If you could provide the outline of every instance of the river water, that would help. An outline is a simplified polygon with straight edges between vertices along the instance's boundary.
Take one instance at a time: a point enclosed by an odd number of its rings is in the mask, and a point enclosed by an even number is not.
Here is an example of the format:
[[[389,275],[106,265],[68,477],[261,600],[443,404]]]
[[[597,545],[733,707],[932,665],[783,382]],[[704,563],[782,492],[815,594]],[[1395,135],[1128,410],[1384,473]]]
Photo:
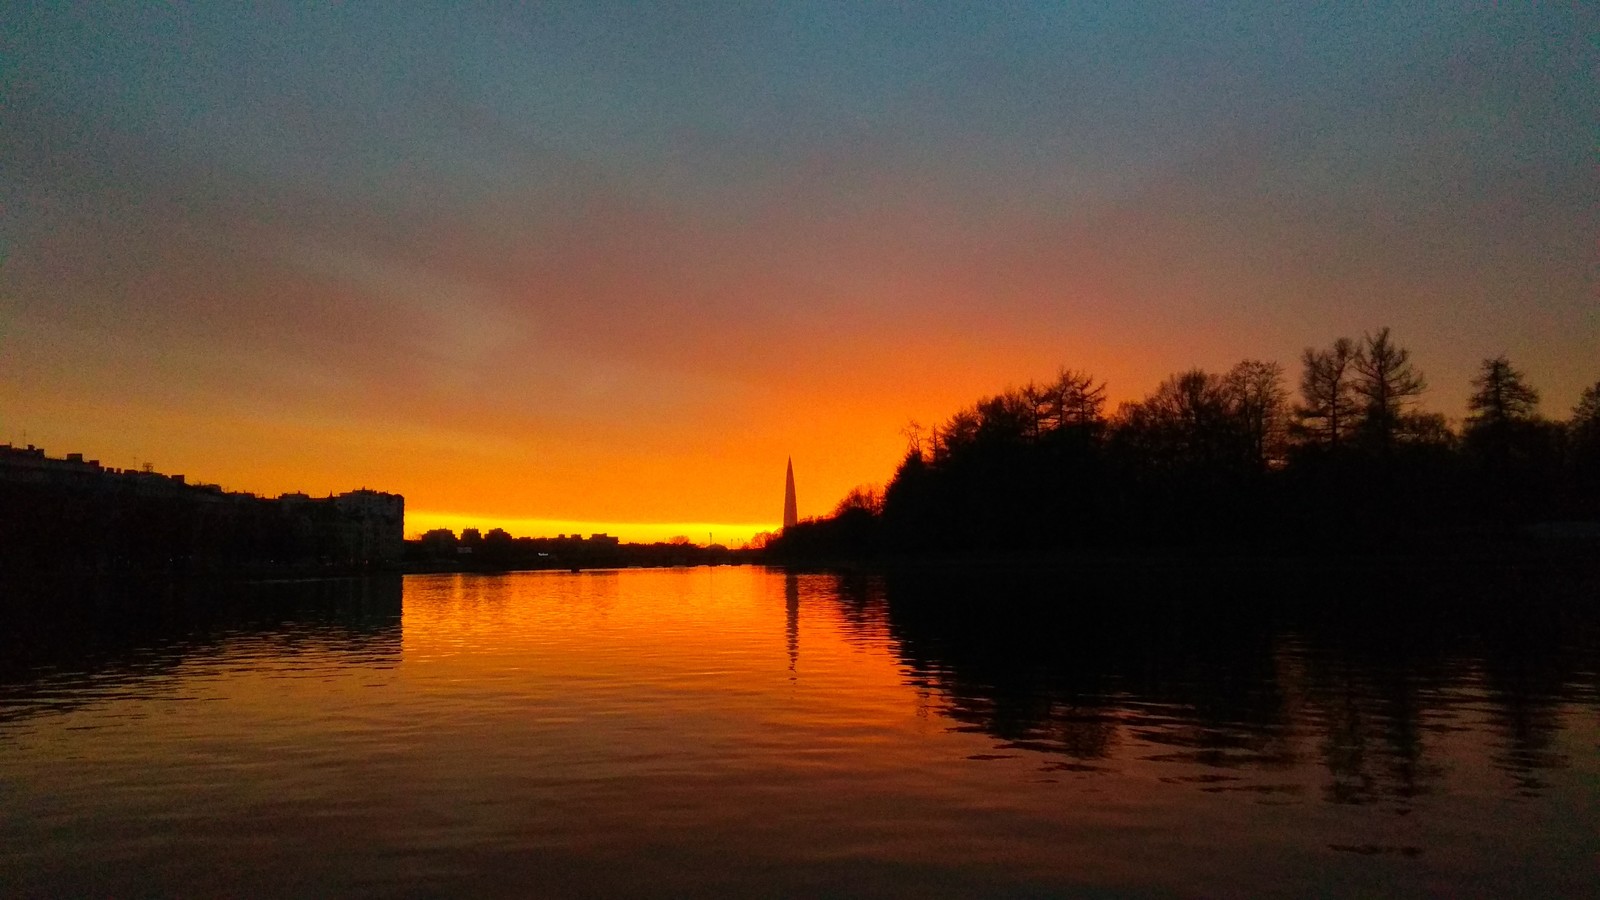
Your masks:
[[[834,575],[737,568],[415,576],[73,598],[14,627],[0,674],[0,896],[931,896],[1594,895],[1600,872],[1600,705],[1594,580],[1507,571],[1497,576],[1194,572],[1106,566],[1093,573]]]

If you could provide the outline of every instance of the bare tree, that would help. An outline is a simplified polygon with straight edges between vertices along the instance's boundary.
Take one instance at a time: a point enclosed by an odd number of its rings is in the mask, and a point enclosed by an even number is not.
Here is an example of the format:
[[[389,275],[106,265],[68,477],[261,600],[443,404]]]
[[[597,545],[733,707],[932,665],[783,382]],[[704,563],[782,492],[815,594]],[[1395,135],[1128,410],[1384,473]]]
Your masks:
[[[1062,369],[1050,389],[1059,408],[1059,424],[1063,427],[1074,426],[1081,427],[1098,425],[1103,422],[1106,387],[1104,381],[1097,385],[1089,374],[1068,369]]]
[[[1358,417],[1359,409],[1354,392],[1354,365],[1361,353],[1350,338],[1338,338],[1329,350],[1305,349],[1302,358],[1304,368],[1300,384],[1302,403],[1294,409],[1301,431],[1314,443],[1336,450]]]
[[[1239,430],[1229,389],[1224,378],[1197,368],[1167,377],[1152,395],[1137,403],[1124,403],[1118,410],[1116,426],[1120,441],[1146,463],[1159,468],[1186,468],[1205,467],[1239,459]]]
[[[1240,362],[1224,376],[1224,386],[1235,409],[1234,413],[1249,441],[1253,458],[1258,465],[1265,467],[1281,459],[1286,422],[1286,407],[1287,395],[1282,383],[1283,379],[1282,367],[1276,363],[1256,360],[1246,360]]]
[[[1024,436],[1031,441],[1037,441],[1043,434],[1052,429],[1052,421],[1056,414],[1052,393],[1048,386],[1042,386],[1030,380],[1018,394],[1024,419]]]
[[[1409,351],[1392,342],[1389,328],[1385,327],[1364,337],[1364,346],[1352,361],[1357,376],[1352,387],[1363,403],[1361,433],[1376,448],[1386,450],[1392,445],[1407,406],[1427,388],[1424,376],[1411,365]]]
[[[911,418],[901,430],[901,434],[907,438],[906,457],[914,456],[921,459],[923,455],[923,442],[924,428],[918,420]]]

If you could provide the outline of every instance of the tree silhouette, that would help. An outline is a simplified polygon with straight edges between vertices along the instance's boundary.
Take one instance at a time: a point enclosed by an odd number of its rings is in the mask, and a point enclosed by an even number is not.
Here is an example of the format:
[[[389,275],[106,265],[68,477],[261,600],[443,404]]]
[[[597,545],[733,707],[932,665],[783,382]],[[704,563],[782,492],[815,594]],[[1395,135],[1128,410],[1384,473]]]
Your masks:
[[[1478,374],[1470,381],[1474,389],[1467,401],[1469,415],[1465,424],[1463,455],[1471,481],[1465,486],[1481,506],[1481,513],[1491,517],[1504,527],[1529,518],[1550,507],[1551,499],[1561,493],[1557,485],[1560,476],[1559,429],[1538,417],[1539,392],[1526,382],[1524,374],[1512,366],[1505,354],[1483,360]]]
[[[1571,424],[1575,429],[1600,430],[1600,381],[1582,391],[1579,401],[1575,406],[1571,418]]]
[[[1095,384],[1093,377],[1086,373],[1064,368],[1059,371],[1056,381],[1048,387],[1050,407],[1056,428],[1081,428],[1096,429],[1103,424],[1103,415],[1106,393],[1106,383]]]
[[[1471,383],[1476,390],[1468,400],[1469,417],[1467,421],[1469,430],[1502,428],[1511,423],[1530,420],[1535,417],[1540,397],[1539,392],[1526,383],[1524,373],[1514,368],[1506,356],[1502,354],[1482,362],[1479,375],[1473,378]]]
[[[1301,432],[1310,444],[1337,451],[1358,416],[1359,409],[1354,392],[1354,364],[1361,353],[1350,338],[1338,338],[1328,350],[1305,349],[1302,358],[1303,372],[1300,384],[1302,402],[1295,410]]]
[[[907,455],[915,455],[920,458],[923,453],[923,440],[925,429],[917,419],[910,419],[900,432],[907,439],[906,451]]]
[[[1582,391],[1578,402],[1574,408],[1568,423],[1568,430],[1572,440],[1576,446],[1600,450],[1600,381]]]
[[[1264,471],[1281,457],[1284,431],[1286,394],[1282,386],[1282,370],[1278,364],[1245,359],[1222,377],[1197,369],[1168,377],[1146,400],[1122,405],[1115,423],[1117,444],[1140,454],[1144,464],[1164,469],[1207,470],[1212,476],[1249,471]]]
[[[1226,388],[1249,445],[1252,459],[1261,468],[1269,467],[1282,460],[1286,425],[1286,406],[1287,395],[1282,383],[1282,367],[1276,363],[1245,359],[1237,364],[1224,378]]]
[[[959,410],[943,425],[934,430],[933,451],[937,462],[954,453],[964,449],[975,442],[981,420],[977,409],[968,408]]]
[[[1600,381],[1584,390],[1573,410],[1567,426],[1571,469],[1579,514],[1600,515]]]
[[[862,511],[872,515],[877,515],[882,511],[883,499],[882,492],[872,485],[859,485],[849,491],[845,497],[836,505],[833,515],[840,516],[855,510]]]
[[[1453,449],[1457,442],[1457,436],[1452,429],[1449,421],[1443,414],[1412,411],[1403,414],[1399,420],[1397,435],[1404,443],[1417,447],[1439,450]]]
[[[1167,378],[1150,397],[1135,403],[1125,403],[1119,410],[1115,424],[1118,442],[1125,451],[1135,453],[1146,464],[1158,470],[1196,473],[1236,463],[1247,455],[1245,447],[1248,440],[1226,379],[1199,369],[1193,369]]]
[[[1383,327],[1375,334],[1365,335],[1363,347],[1352,360],[1357,375],[1352,388],[1363,403],[1360,433],[1367,445],[1386,453],[1392,446],[1396,435],[1400,430],[1406,406],[1426,389],[1425,377],[1411,365],[1409,351],[1391,342],[1389,327]]]

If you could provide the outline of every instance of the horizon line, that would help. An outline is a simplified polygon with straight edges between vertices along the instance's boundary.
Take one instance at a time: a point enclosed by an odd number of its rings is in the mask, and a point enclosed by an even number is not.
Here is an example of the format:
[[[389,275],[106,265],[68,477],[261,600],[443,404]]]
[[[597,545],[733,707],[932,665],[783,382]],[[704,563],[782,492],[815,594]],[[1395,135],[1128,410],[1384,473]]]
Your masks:
[[[732,546],[747,542],[762,531],[779,531],[779,523],[745,522],[630,522],[602,520],[549,518],[533,516],[505,516],[407,509],[405,513],[404,534],[406,539],[415,539],[428,530],[446,528],[458,534],[465,528],[477,528],[484,532],[498,527],[517,537],[555,537],[561,534],[607,534],[631,543],[652,543],[683,535],[697,545],[710,536],[711,542]]]

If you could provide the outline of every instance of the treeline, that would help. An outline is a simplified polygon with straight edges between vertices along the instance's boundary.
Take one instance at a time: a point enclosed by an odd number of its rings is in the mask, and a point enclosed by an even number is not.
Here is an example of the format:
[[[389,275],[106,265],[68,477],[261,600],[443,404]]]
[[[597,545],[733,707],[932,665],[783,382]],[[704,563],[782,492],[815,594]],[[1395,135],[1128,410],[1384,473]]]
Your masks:
[[[734,564],[750,562],[754,553],[743,549],[731,549],[721,544],[696,545],[686,535],[652,543],[625,543],[610,535],[561,535],[557,537],[514,537],[500,527],[483,532],[476,528],[465,528],[459,538],[451,529],[433,529],[405,543],[405,567],[412,572],[497,572],[546,569],[586,569],[632,567],[669,567]]]
[[[1064,368],[1055,379],[984,398],[931,428],[911,423],[906,454],[886,488],[853,490],[830,516],[800,523],[772,541],[768,552],[778,560],[829,559],[894,555],[1030,553],[1113,546],[1220,547],[1314,553],[1329,549],[1407,552],[1428,544],[1509,535],[1531,525],[1600,519],[1600,384],[1590,387],[1564,422],[1541,416],[1538,392],[1504,355],[1485,360],[1471,383],[1467,419],[1458,431],[1442,415],[1416,410],[1428,382],[1385,327],[1358,340],[1341,338],[1328,347],[1305,349],[1294,394],[1279,364],[1249,359],[1220,374],[1196,369],[1169,376],[1149,397],[1106,412],[1106,384],[1086,373]]]

